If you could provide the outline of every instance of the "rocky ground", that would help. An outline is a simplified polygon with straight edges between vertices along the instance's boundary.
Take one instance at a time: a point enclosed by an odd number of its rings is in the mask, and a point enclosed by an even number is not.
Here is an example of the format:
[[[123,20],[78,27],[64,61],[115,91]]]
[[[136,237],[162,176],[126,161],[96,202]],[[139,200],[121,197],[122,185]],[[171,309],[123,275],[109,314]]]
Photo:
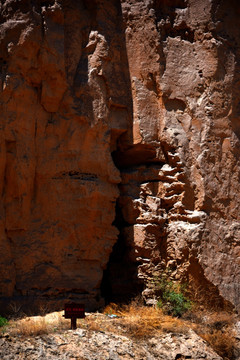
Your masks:
[[[1,358],[9,360],[12,359],[61,359],[87,359],[91,360],[96,359],[110,359],[114,360],[125,359],[167,359],[171,360],[178,359],[222,359],[206,345],[206,343],[197,336],[193,331],[186,334],[166,334],[159,337],[151,337],[147,340],[141,341],[133,341],[127,336],[122,336],[114,334],[97,331],[90,331],[79,328],[74,331],[70,330],[57,334],[51,334],[28,338],[21,340],[18,338],[14,338],[7,336],[2,337],[1,342]]]
[[[206,359],[210,360],[225,359],[238,359],[237,355],[232,353],[232,357],[222,357],[215,352],[206,341],[196,334],[187,321],[167,317],[159,314],[158,322],[153,316],[152,310],[147,310],[145,315],[138,317],[140,314],[117,315],[113,314],[88,313],[85,319],[78,319],[78,326],[76,330],[70,330],[70,320],[64,320],[60,311],[45,316],[29,317],[15,321],[11,321],[2,333],[0,340],[0,358],[4,360],[19,359],[46,359],[50,360],[61,359],[98,359],[110,359],[114,360],[127,359],[162,359],[166,360],[185,359]],[[150,322],[147,324],[147,316]]]

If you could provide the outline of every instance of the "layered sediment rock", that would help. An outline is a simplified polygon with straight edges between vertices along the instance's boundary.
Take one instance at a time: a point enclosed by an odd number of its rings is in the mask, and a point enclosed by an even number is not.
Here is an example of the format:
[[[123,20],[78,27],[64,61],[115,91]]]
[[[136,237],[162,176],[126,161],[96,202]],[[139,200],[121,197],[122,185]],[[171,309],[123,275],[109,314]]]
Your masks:
[[[153,296],[147,286],[150,277],[168,267],[175,278],[187,278],[221,296],[239,308],[240,263],[239,184],[240,169],[239,162],[240,141],[239,112],[239,47],[240,37],[238,24],[239,8],[237,1],[200,0],[148,1],[97,1],[20,1],[8,0],[1,3],[0,47],[1,51],[1,151],[0,155],[1,191],[1,289],[3,297],[39,297],[53,300],[55,304],[68,298],[86,300],[91,308],[101,305],[100,289],[104,269],[108,266],[106,286],[111,286],[114,294],[130,293],[133,286],[143,290],[146,298]],[[116,245],[109,263],[109,257],[114,244]]]

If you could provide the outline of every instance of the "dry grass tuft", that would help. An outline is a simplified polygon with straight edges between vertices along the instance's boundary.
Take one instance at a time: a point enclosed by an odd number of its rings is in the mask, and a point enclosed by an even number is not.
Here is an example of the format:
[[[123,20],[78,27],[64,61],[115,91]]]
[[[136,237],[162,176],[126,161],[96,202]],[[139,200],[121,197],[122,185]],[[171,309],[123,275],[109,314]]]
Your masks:
[[[12,330],[13,334],[15,331],[16,335],[29,336],[35,336],[43,334],[48,333],[47,324],[45,320],[46,319],[32,320],[29,318],[23,320],[17,324],[16,325],[15,329]]]
[[[108,315],[113,315],[122,316],[122,311],[123,307],[119,305],[114,303],[110,303],[110,304],[106,306],[103,312],[103,313],[107,315],[110,314]]]
[[[185,323],[178,319],[163,314],[162,310],[158,308],[143,306],[133,302],[129,305],[119,307],[115,304],[111,304],[105,308],[104,313],[112,315],[113,314],[117,315],[119,318],[117,322],[118,324],[118,328],[121,327],[124,333],[126,333],[130,336],[137,338],[141,338],[148,337],[154,333],[171,332],[175,332],[181,333],[186,332],[187,328]]]
[[[213,312],[202,315],[202,321],[191,325],[196,333],[209,343],[209,344],[222,358],[226,360],[230,360],[235,359],[234,353],[237,345],[235,335],[233,328],[234,322],[234,314],[226,312]]]
[[[100,320],[95,319],[91,319],[87,318],[83,326],[85,328],[92,331],[110,331],[111,329],[104,323]]]
[[[141,306],[136,308],[135,304],[131,304],[125,308],[122,313],[123,315],[123,325],[129,334],[134,337],[147,337],[151,333],[156,330],[160,330],[162,327],[162,321],[163,315],[161,310],[150,307],[145,307]]]
[[[228,331],[224,332],[221,330],[215,330],[211,333],[210,333],[199,334],[203,339],[207,341],[210,345],[222,358],[226,360],[228,359],[230,360],[235,358],[234,356],[234,352],[236,344],[236,340],[233,335],[231,331]]]
[[[58,331],[69,329],[69,322],[62,317],[62,313],[56,312],[44,316],[40,316],[26,317],[22,319],[16,320],[11,320],[7,329],[8,333],[12,335],[25,336],[35,336],[43,334],[46,334]]]
[[[165,332],[180,333],[186,333],[191,328],[196,331],[196,333],[209,343],[212,348],[221,356],[226,360],[231,360],[235,358],[234,354],[236,347],[236,340],[233,328],[235,315],[233,313],[223,312],[204,312],[196,314],[196,322],[177,318],[166,315],[164,315],[161,309],[152,307],[143,306],[133,302],[130,305],[119,307],[115,304],[111,304],[103,311],[108,314],[116,314],[119,318],[117,324],[130,336],[136,338],[146,338],[150,336],[158,335]]]

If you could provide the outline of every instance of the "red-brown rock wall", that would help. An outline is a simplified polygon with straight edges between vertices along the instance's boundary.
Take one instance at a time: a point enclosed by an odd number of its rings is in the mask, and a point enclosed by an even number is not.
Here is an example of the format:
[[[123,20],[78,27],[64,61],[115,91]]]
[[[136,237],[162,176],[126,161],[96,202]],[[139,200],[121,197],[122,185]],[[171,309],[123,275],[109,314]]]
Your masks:
[[[237,25],[239,13],[239,6],[237,2],[203,1],[122,1],[123,16],[126,23],[126,42],[132,87],[133,107],[133,148],[135,148],[135,166],[117,159],[122,172],[121,196],[119,202],[125,222],[125,227],[122,231],[122,236],[125,242],[126,251],[122,262],[126,266],[134,261],[138,270],[138,276],[146,285],[153,275],[158,276],[163,269],[169,268],[173,277],[195,282],[195,286],[202,286],[202,292],[210,292],[210,286],[214,297],[219,294],[239,307],[239,210],[239,135],[239,97],[237,89],[239,85],[239,29]],[[147,146],[152,149],[151,156],[140,161],[137,157],[140,149]],[[152,302],[153,293],[147,288],[143,293]],[[130,154],[129,149],[125,154]]]
[[[53,2],[4,1],[1,6],[1,60],[2,64],[1,113],[1,244],[2,251],[1,272],[1,290],[3,296],[38,296],[65,300],[70,296],[77,299],[87,299],[88,306],[92,307],[101,305],[99,293],[103,269],[107,264],[113,245],[117,239],[117,229],[111,225],[115,217],[115,202],[118,195],[119,172],[114,165],[111,156],[111,146],[115,146],[117,137],[131,125],[131,99],[127,61],[118,2],[99,4],[78,1]]]
[[[1,69],[0,124],[1,138],[0,165],[1,215],[0,220],[2,257],[0,264],[2,298],[37,297],[61,303],[67,299],[86,300],[91,308],[101,306],[100,286],[113,246],[117,242],[118,232],[123,252],[116,262],[110,260],[108,277],[114,293],[129,292],[132,286],[140,284],[147,300],[155,295],[146,288],[150,277],[168,266],[175,278],[190,278],[212,285],[220,295],[239,307],[240,264],[239,185],[240,172],[239,157],[240,146],[239,107],[239,6],[237,1],[199,0],[149,1],[115,0],[76,1],[4,0],[0,6],[0,61]],[[117,198],[121,221],[113,225]]]

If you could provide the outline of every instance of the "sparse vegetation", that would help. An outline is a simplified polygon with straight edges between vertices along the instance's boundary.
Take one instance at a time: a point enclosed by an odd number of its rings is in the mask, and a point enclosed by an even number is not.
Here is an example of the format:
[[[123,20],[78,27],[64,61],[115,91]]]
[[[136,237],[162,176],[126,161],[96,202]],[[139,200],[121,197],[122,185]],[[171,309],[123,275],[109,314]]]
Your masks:
[[[28,336],[35,336],[43,334],[51,333],[64,330],[69,329],[69,321],[68,321],[62,317],[62,312],[49,314],[45,316],[41,316],[25,317],[21,319],[11,320],[8,325],[7,329],[9,333],[13,335]]]
[[[221,330],[215,330],[211,333],[207,333],[199,334],[202,338],[206,340],[213,349],[224,359],[228,360],[237,359],[234,355],[234,350],[236,345],[236,341],[233,335],[229,330],[225,332]]]
[[[233,360],[239,358],[235,356],[237,348],[237,344],[235,335],[234,330],[234,316],[232,313],[224,312],[217,312],[215,311],[203,316],[201,321],[197,324],[193,324],[193,328],[197,334],[207,341],[212,348],[225,360]]]
[[[180,317],[186,312],[191,309],[192,303],[186,295],[186,284],[181,284],[177,282],[173,282],[170,278],[169,271],[167,270],[161,273],[158,277],[154,279],[152,283],[154,288],[154,290],[157,295],[158,303],[157,301],[157,306],[163,310],[163,312],[169,315]]]
[[[35,336],[49,332],[47,330],[47,325],[45,320],[44,319],[40,319],[37,321],[32,321],[29,319],[25,320],[27,321],[22,321],[18,326],[16,330],[17,330],[17,333],[26,336]]]
[[[0,327],[6,326],[8,324],[8,320],[4,317],[0,316]]]
[[[163,305],[154,307],[152,306],[145,306],[138,301],[134,301],[127,305],[110,304],[104,309],[103,313],[95,313],[87,314],[86,319],[78,319],[78,327],[87,330],[92,331],[114,333],[118,335],[130,336],[134,339],[148,340],[146,339],[153,336],[160,336],[164,333],[182,334],[187,333],[189,329],[193,329],[197,334],[210,344],[210,345],[224,360],[232,360],[237,359],[236,355],[237,347],[234,331],[234,327],[235,317],[233,313],[223,312],[209,312],[208,310],[200,309],[196,304],[190,309],[184,305],[188,300],[182,297],[182,293],[178,290],[185,291],[182,287],[166,279],[161,280],[158,290],[161,290],[161,299],[163,299]],[[70,329],[70,320],[62,317],[63,312],[57,312],[43,316],[25,317],[21,319],[11,320],[7,323],[7,319],[3,318],[2,323],[8,334],[13,335],[33,337],[37,335],[60,332]]]
[[[107,314],[112,313],[120,317],[117,320],[118,325],[122,328],[124,333],[128,333],[130,336],[140,338],[149,337],[149,335],[158,334],[165,332],[174,332],[183,333],[187,331],[187,327],[184,322],[170,316],[164,314],[161,308],[151,307],[140,305],[136,302],[133,302],[128,305],[123,306],[119,308],[116,304],[112,304],[107,307],[104,312]]]

